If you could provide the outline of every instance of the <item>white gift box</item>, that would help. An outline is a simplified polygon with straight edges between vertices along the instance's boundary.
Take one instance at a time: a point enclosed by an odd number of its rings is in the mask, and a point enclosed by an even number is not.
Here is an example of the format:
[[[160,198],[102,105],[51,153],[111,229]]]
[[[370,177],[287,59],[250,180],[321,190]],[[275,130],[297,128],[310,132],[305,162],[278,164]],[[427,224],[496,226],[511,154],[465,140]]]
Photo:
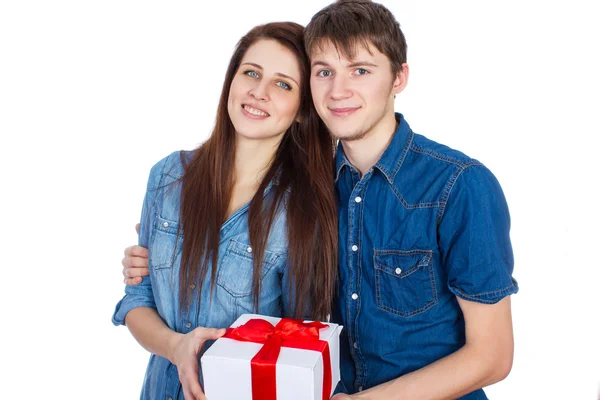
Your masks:
[[[202,356],[201,361],[205,394],[209,400],[261,400],[252,398],[252,387],[251,360],[262,348],[264,344],[243,341],[227,338],[219,338]],[[276,386],[277,400],[323,400],[323,375],[324,366],[321,352],[287,347],[283,345],[281,349],[276,366]],[[339,365],[339,335],[343,326],[331,323],[323,323],[329,327],[319,329],[319,339],[328,342],[331,362],[331,374],[332,384],[330,398],[340,378]],[[233,323],[231,329],[244,324],[251,319],[263,319],[275,326],[279,322],[280,318],[251,314],[244,314]]]

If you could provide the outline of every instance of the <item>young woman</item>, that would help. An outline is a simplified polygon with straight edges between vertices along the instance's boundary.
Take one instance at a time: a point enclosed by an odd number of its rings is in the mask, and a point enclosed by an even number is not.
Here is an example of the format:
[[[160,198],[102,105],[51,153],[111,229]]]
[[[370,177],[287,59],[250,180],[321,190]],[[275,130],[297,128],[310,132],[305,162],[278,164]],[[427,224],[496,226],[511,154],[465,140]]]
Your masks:
[[[231,59],[220,98],[215,127],[209,139],[195,151],[173,153],[156,164],[150,174],[139,230],[139,245],[148,249],[150,275],[137,285],[126,287],[126,294],[117,306],[113,318],[115,324],[126,324],[137,341],[152,354],[146,373],[141,399],[205,399],[199,383],[199,360],[205,341],[215,339],[243,313],[252,312],[268,315],[324,320],[329,313],[332,302],[337,266],[337,224],[332,177],[332,144],[312,105],[309,81],[309,66],[303,43],[303,27],[289,22],[257,26],[241,39]]]

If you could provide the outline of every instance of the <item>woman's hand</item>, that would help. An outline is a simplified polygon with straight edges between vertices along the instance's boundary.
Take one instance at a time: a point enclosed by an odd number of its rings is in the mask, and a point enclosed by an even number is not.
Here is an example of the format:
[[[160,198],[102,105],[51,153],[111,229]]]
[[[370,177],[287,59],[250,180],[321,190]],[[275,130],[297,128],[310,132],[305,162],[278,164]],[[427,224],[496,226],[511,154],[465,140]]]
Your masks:
[[[352,397],[346,394],[345,394],[339,393],[341,394],[337,394],[332,397],[331,400],[352,400]]]
[[[199,379],[198,360],[198,355],[207,340],[215,340],[225,334],[226,329],[217,329],[199,327],[186,334],[178,334],[174,338],[170,347],[169,359],[177,368],[179,377],[186,400],[205,400],[206,398],[200,385]]]
[[[149,276],[148,251],[147,249],[138,245],[134,245],[126,248],[124,252],[125,256],[122,261],[123,269],[124,283],[128,285],[136,285],[142,282],[142,276]],[[139,234],[139,222],[136,226],[136,230]]]

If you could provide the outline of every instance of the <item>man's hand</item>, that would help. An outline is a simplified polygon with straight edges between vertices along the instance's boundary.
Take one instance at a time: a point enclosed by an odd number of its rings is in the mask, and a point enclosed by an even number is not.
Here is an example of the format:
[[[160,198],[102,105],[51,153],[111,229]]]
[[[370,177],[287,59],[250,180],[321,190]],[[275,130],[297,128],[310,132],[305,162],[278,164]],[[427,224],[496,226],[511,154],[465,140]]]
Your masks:
[[[133,245],[125,249],[124,254],[125,256],[122,261],[123,269],[124,283],[128,285],[136,285],[142,282],[142,276],[149,276],[148,251],[147,249],[138,245]],[[139,224],[136,224],[136,232],[139,232]]]
[[[179,377],[186,400],[207,400],[199,383],[198,355],[207,340],[215,340],[225,334],[226,329],[218,329],[198,327],[187,334],[182,334],[178,335],[171,345],[169,359],[177,368]]]

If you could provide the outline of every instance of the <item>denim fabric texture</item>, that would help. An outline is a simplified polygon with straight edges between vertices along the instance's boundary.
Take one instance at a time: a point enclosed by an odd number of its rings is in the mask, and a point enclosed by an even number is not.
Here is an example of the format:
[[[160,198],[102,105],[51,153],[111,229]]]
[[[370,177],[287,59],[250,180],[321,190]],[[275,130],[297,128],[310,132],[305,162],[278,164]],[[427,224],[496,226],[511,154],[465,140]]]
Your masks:
[[[456,297],[474,302],[492,304],[518,291],[517,283],[512,277],[514,260],[509,236],[510,222],[509,211],[499,183],[490,171],[480,162],[413,132],[401,114],[396,114],[398,127],[388,147],[378,162],[362,176],[348,161],[340,143],[336,157],[336,190],[339,201],[339,232],[340,292],[331,320],[344,326],[341,338],[341,369],[342,383],[337,390],[353,393],[364,390],[424,367],[458,350],[465,344],[464,318]],[[466,399],[487,399],[482,389],[461,398]]]
[[[181,194],[181,178],[184,172],[181,156],[190,161],[193,152],[175,152],[160,161],[151,169],[140,222],[139,245],[148,248],[150,276],[144,278],[142,283],[136,286],[126,286],[125,295],[116,307],[112,320],[115,325],[124,325],[126,313],[137,307],[150,307],[155,309],[170,329],[180,333],[187,333],[199,326],[217,328],[229,327],[241,314],[254,312],[252,290],[253,259],[248,230],[248,203],[237,211],[221,226],[216,283],[212,296],[210,288],[211,277],[210,268],[202,288],[191,282],[187,288],[181,288],[179,283],[182,243],[182,237],[177,237]],[[262,290],[259,297],[259,314],[278,317],[286,316],[289,309],[287,287],[287,242],[285,208],[283,204],[278,210],[271,229],[262,266]],[[151,354],[144,380],[141,399],[183,399],[177,369],[167,359]],[[188,312],[181,314],[178,298],[181,289],[195,292]],[[265,192],[265,202],[268,202],[272,181]],[[207,343],[201,354],[212,344]]]

